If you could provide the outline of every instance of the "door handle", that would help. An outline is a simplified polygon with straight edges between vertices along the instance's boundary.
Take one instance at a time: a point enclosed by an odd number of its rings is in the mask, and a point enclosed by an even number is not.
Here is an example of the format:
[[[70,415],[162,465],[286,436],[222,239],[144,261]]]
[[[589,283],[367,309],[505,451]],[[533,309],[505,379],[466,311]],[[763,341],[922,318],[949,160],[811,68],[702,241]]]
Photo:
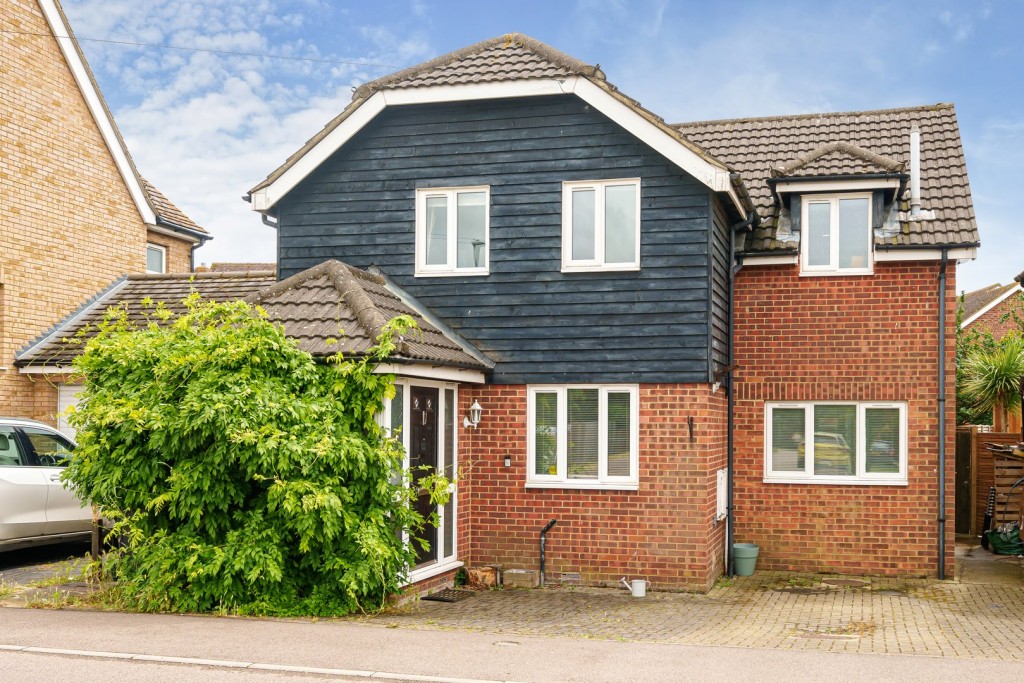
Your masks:
[[[49,476],[50,481],[53,482],[60,482],[61,478],[61,474],[57,473],[54,473]]]

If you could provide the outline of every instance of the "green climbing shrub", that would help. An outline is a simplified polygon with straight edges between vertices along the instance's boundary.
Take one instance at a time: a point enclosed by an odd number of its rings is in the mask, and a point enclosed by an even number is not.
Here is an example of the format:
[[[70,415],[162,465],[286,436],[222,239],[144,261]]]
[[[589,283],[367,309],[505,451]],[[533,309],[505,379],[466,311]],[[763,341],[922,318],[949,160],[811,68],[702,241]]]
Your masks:
[[[81,401],[69,420],[78,430],[78,448],[65,476],[85,498],[100,506],[106,518],[113,518],[124,547],[111,549],[106,566],[116,578],[113,598],[128,609],[151,611],[334,615],[379,608],[401,585],[416,556],[402,536],[416,537],[427,521],[416,513],[400,444],[377,424],[377,413],[393,392],[393,377],[372,372],[394,348],[393,336],[406,333],[415,323],[406,316],[390,322],[369,357],[318,363],[260,311],[244,303],[206,303],[194,295],[186,300],[187,311],[175,319],[163,305],[143,302],[149,320],[135,325],[124,310],[111,311],[74,366],[85,380]],[[433,474],[419,484],[429,486],[435,503],[444,504],[449,482]]]

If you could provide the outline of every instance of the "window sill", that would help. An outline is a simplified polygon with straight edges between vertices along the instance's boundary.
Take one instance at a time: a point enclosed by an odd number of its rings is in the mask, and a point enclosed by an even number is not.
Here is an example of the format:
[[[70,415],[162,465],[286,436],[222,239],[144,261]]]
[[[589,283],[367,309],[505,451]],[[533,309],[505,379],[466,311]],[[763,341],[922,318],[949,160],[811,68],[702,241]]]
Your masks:
[[[416,270],[414,276],[419,278],[422,277],[477,277],[490,275],[489,270],[483,270],[475,269],[473,270],[447,271],[428,271]]]
[[[763,483],[770,484],[788,484],[821,485],[868,486],[908,486],[907,478],[889,479],[862,479],[855,477],[790,477],[774,476],[763,478]]]
[[[424,580],[464,566],[464,562],[451,558],[440,563],[429,565],[413,571],[409,573],[408,581],[403,585],[408,586]]]
[[[869,276],[874,274],[872,269],[847,269],[843,270],[813,271],[800,270],[800,277],[831,277],[854,276]]]
[[[638,264],[595,265],[575,266],[564,264],[560,271],[564,273],[583,272],[637,272],[641,270]]]
[[[639,491],[639,483],[626,483],[578,482],[550,481],[552,482],[532,482],[528,481],[524,487],[528,489],[558,489],[581,490],[600,490],[623,491]]]

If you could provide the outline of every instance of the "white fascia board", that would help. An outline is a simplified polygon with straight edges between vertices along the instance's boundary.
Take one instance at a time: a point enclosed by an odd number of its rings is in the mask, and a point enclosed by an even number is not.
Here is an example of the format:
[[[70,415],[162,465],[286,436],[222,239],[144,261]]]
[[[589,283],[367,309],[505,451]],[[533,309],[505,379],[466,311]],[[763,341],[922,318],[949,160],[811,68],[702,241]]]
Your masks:
[[[144,223],[151,224],[156,223],[157,218],[134,171],[112,122],[89,75],[88,70],[76,47],[61,13],[53,0],[39,0],[39,4],[71,72],[113,159],[140,214]]]
[[[961,323],[961,328],[965,328],[969,325],[1004,301],[1013,296],[1020,295],[1024,292],[1019,286],[1008,290],[1002,294],[971,316],[965,319]]]
[[[886,250],[876,246],[874,256],[874,262],[895,262],[941,260],[943,255],[943,250],[935,248],[913,249],[894,249]],[[948,260],[960,261],[971,260],[976,258],[977,251],[976,247],[961,247],[946,250]]]
[[[631,108],[585,78],[571,77],[566,79],[528,80],[477,84],[412,88],[378,91],[360,105],[343,121],[271,184],[251,194],[254,211],[267,211],[362,129],[387,106],[395,106],[567,94],[575,94],[617,123],[715,192],[727,192],[742,215],[744,210],[732,187],[728,170],[707,161]]]
[[[786,254],[784,255],[742,256],[742,262],[744,266],[786,265],[798,265],[798,254]]]
[[[375,374],[393,374],[400,377],[408,377],[429,379],[460,383],[475,384],[485,384],[485,378],[484,373],[480,371],[436,365],[419,364],[382,363],[373,370]]]
[[[830,181],[796,181],[780,182],[775,185],[776,194],[785,193],[832,192],[849,192],[865,190],[886,189],[898,189],[900,182],[897,178],[881,179],[844,180]]]
[[[59,374],[64,375],[73,374],[73,368],[69,366],[46,365],[48,366],[33,366],[21,367],[18,369],[20,374]]]

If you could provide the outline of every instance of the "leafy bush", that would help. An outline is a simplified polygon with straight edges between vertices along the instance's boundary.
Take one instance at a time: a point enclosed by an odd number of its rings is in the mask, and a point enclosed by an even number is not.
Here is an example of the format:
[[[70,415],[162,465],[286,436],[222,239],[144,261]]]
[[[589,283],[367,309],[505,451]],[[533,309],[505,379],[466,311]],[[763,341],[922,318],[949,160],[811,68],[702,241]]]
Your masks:
[[[115,596],[126,608],[149,611],[332,615],[379,608],[400,586],[415,556],[402,534],[421,530],[426,521],[414,511],[400,443],[386,436],[375,420],[382,404],[394,393],[392,376],[372,374],[376,364],[393,350],[392,336],[405,333],[414,324],[409,317],[392,320],[370,358],[317,363],[259,311],[244,303],[218,304],[200,301],[195,295],[186,301],[187,313],[174,320],[164,307],[147,302],[151,322],[141,327],[130,323],[124,310],[112,312],[74,365],[85,385],[80,404],[69,420],[78,428],[78,447],[64,477],[117,522],[125,547],[111,552],[107,559],[116,579]],[[448,482],[434,475],[427,480],[437,503],[443,503]]]

